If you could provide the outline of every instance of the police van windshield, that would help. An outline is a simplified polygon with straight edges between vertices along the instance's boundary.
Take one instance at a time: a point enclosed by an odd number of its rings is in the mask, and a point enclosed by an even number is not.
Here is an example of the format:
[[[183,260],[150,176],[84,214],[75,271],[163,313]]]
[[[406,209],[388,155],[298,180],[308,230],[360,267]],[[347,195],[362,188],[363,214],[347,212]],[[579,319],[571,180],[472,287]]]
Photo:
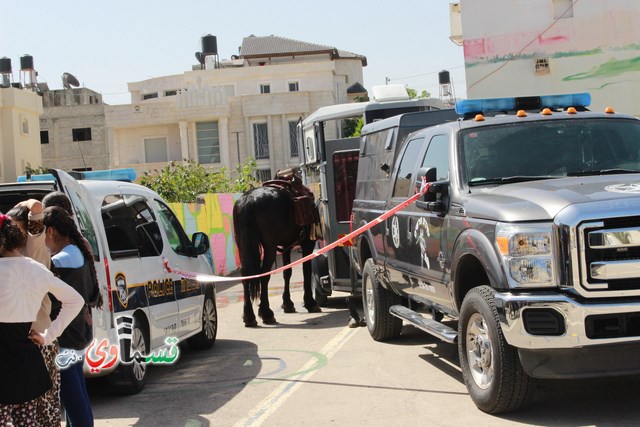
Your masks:
[[[470,185],[496,184],[529,180],[615,173],[633,173],[640,172],[640,121],[625,119],[601,119],[579,120],[557,120],[541,122],[516,123],[463,130],[461,152],[465,181]]]

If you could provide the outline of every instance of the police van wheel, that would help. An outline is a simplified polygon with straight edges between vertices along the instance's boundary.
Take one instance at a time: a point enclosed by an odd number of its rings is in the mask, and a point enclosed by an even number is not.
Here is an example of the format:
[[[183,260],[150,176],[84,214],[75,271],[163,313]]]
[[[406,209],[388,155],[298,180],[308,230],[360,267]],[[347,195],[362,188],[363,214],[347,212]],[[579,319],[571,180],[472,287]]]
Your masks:
[[[195,350],[203,350],[211,348],[214,344],[216,339],[218,323],[217,312],[215,300],[212,295],[212,291],[208,290],[205,295],[205,299],[203,304],[202,321],[202,330],[197,334],[187,339],[187,341],[190,347]]]
[[[111,391],[116,394],[125,395],[135,394],[139,392],[143,389],[147,379],[148,373],[148,368],[145,363],[139,360],[135,360],[127,364],[121,363],[116,370],[107,377]],[[141,355],[147,355],[150,350],[148,327],[145,321],[141,316],[135,316],[132,330],[131,355],[137,351]]]
[[[368,258],[364,266],[362,278],[362,292],[364,315],[367,327],[372,338],[377,341],[383,341],[395,338],[401,334],[402,324],[402,320],[390,314],[389,310],[391,306],[400,304],[402,300],[400,296],[382,287],[376,278],[374,261]]]
[[[535,381],[523,371],[516,349],[507,343],[502,333],[497,310],[493,300],[494,290],[488,286],[481,286],[470,290],[465,297],[461,309],[458,330],[459,335],[458,344],[460,362],[464,380],[471,398],[479,409],[490,414],[495,414],[515,411],[526,405],[533,397],[535,390]]]

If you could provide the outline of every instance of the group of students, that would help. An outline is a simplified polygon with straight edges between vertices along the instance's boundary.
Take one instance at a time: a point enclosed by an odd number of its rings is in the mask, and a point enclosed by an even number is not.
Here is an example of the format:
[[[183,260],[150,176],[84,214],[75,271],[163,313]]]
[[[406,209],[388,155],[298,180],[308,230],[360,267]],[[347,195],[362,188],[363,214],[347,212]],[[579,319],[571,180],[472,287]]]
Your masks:
[[[61,350],[84,351],[92,339],[91,308],[102,305],[91,248],[79,231],[72,217],[73,213],[69,200],[63,193],[55,192],[47,195],[41,202],[34,199],[21,202],[5,214],[0,215],[0,427],[4,427],[10,422],[15,426],[61,426],[61,405],[65,410],[67,425],[74,427],[93,426],[93,415],[84,377],[82,360],[60,370],[54,361]]]

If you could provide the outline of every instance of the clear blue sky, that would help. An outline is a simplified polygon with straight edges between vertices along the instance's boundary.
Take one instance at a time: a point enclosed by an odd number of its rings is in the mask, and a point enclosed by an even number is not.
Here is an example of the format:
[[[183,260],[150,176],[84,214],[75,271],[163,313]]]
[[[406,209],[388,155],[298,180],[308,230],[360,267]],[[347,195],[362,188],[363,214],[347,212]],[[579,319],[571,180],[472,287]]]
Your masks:
[[[196,63],[194,52],[200,50],[200,37],[209,33],[217,36],[219,57],[223,59],[237,53],[243,37],[253,34],[257,36],[274,35],[330,46],[367,56],[368,64],[364,69],[364,85],[368,89],[375,85],[384,84],[387,77],[394,83],[402,83],[420,91],[425,89],[438,96],[438,71],[445,69],[450,71],[456,97],[466,97],[463,51],[449,40],[449,0],[399,0],[384,2],[357,0],[328,0],[316,2],[282,0],[256,1],[239,0],[221,1],[204,0],[160,1],[113,0],[100,2],[63,0],[34,0],[27,3],[4,4],[0,11],[0,56],[12,59],[14,82],[19,80],[20,57],[25,54],[32,54],[39,82],[46,82],[51,89],[60,89],[62,72],[69,72],[76,76],[82,85],[103,94],[105,102],[112,104],[129,103],[127,83],[154,77],[183,73]]]

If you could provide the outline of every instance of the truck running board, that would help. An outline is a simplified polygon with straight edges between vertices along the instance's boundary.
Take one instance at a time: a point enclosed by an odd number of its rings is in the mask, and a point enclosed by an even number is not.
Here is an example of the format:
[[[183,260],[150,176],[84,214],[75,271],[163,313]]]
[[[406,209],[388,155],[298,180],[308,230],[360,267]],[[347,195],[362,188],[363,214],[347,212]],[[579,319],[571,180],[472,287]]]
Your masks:
[[[434,320],[423,317],[422,315],[401,305],[392,305],[389,310],[392,315],[410,323],[420,329],[438,338],[443,341],[450,343],[457,343],[458,334],[457,331],[452,328]]]

